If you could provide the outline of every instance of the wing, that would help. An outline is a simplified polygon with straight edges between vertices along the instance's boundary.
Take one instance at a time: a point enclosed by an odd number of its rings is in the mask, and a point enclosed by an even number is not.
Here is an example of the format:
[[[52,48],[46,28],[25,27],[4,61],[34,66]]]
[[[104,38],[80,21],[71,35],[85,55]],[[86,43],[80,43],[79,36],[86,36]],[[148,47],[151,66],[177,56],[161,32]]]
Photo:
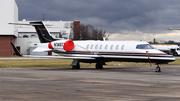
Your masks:
[[[91,57],[74,57],[66,56],[68,57],[64,56],[42,56],[28,55],[22,55],[26,57],[37,58],[43,58],[56,59],[82,59],[91,60],[95,60],[95,58]]]

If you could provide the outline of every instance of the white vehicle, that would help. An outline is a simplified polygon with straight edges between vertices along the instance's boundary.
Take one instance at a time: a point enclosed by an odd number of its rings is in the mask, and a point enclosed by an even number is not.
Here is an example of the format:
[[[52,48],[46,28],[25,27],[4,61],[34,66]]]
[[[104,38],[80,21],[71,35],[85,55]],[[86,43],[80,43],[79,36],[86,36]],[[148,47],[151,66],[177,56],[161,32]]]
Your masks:
[[[94,41],[96,40],[89,41],[85,41],[77,40],[79,41],[67,40],[57,40],[51,37],[49,33],[43,23],[43,22],[39,21],[41,22],[30,22],[30,25],[34,26],[36,30],[39,37],[41,43],[37,45],[39,46],[33,51],[40,52],[51,51],[61,55],[63,56],[46,56],[49,57],[53,58],[73,59],[72,65],[72,69],[79,69],[80,67],[80,62],[89,63],[96,63],[96,69],[102,69],[106,62],[116,61],[123,62],[140,62],[155,63],[157,66],[155,72],[160,72],[161,70],[159,66],[159,64],[168,64],[166,63],[175,61],[174,57],[163,52],[153,48],[149,43],[140,41]],[[17,50],[13,44],[11,45],[13,46],[15,51],[20,55],[21,55]]]
[[[152,44],[150,45],[157,49],[169,54],[171,54],[175,56],[176,56],[180,55],[180,47],[178,45],[168,44]]]

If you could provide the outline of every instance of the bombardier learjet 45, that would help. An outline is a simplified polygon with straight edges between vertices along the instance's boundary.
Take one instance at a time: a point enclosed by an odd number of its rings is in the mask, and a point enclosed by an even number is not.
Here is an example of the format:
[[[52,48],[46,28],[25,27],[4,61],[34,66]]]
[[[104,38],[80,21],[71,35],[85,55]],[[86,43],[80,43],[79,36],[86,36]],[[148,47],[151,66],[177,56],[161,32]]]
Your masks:
[[[161,67],[160,69],[159,64],[168,64],[166,63],[175,61],[174,57],[163,52],[153,48],[149,43],[141,41],[94,41],[96,40],[88,41],[84,41],[78,40],[80,41],[66,40],[59,40],[55,39],[50,35],[43,22],[39,21],[40,22],[31,22],[27,25],[31,25],[34,26],[37,32],[40,42],[41,42],[35,50],[32,51],[37,52],[46,52],[51,51],[59,54],[63,56],[55,56],[53,57],[58,58],[73,59],[72,65],[72,69],[79,69],[80,67],[80,62],[89,63],[96,63],[96,69],[102,69],[106,62],[116,61],[121,62],[138,62],[155,63],[157,66],[155,70],[157,72],[161,72]],[[14,48],[16,47],[12,44]],[[12,23],[15,24],[19,24],[17,23]],[[15,50],[19,53],[16,49]],[[28,24],[23,24],[26,25]]]

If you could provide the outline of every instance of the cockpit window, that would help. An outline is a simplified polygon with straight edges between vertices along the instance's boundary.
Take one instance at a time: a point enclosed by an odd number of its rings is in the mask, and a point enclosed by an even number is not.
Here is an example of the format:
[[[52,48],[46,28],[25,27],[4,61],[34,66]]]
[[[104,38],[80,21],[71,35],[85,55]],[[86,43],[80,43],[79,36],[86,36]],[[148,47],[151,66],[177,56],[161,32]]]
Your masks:
[[[155,49],[153,47],[148,44],[146,45],[138,45],[137,44],[136,49]]]

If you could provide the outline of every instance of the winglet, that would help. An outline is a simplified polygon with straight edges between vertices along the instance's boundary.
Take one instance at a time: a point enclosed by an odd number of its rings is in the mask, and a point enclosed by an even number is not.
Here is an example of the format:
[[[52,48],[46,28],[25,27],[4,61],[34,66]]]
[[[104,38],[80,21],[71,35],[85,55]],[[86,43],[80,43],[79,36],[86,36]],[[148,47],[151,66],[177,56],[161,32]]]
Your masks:
[[[16,55],[18,56],[22,56],[23,54],[20,52],[18,50],[12,42],[10,42]]]

